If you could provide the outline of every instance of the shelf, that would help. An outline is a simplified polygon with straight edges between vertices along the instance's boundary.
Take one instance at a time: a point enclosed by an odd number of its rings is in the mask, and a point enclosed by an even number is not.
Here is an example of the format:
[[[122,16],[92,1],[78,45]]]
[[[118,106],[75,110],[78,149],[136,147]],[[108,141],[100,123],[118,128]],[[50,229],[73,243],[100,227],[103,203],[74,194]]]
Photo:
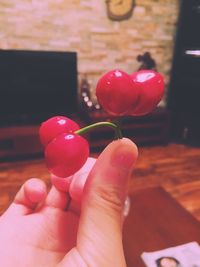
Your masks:
[[[111,116],[105,113],[99,112],[87,114],[87,117],[82,118],[78,115],[74,120],[82,127],[86,125],[100,121],[113,121],[119,124],[122,131],[123,136],[130,138],[138,145],[166,144],[168,140],[169,122],[169,112],[164,109],[158,109],[148,116],[138,117],[121,117]],[[0,158],[28,156],[33,156],[38,154],[42,154],[43,149],[40,143],[38,134],[39,126],[37,125],[26,125],[22,126],[0,127]],[[112,128],[108,127],[100,127],[100,128],[92,130],[85,135],[85,138],[89,141],[91,150],[98,150],[103,148],[114,139],[114,132]]]
[[[88,123],[94,123],[100,121],[113,121],[119,125],[122,131],[123,136],[127,137],[131,139],[138,145],[166,144],[168,142],[169,122],[170,118],[169,113],[166,109],[162,108],[158,108],[157,110],[150,114],[145,116],[139,117],[123,117],[111,116],[105,113],[97,112],[91,113],[84,119]],[[114,131],[110,128],[100,128],[93,130],[86,135],[90,143],[91,148],[95,150],[103,147],[113,140],[114,136]]]
[[[26,126],[12,126],[1,128],[0,129],[0,157],[3,158],[20,156],[29,155],[33,155],[37,154],[42,153],[42,148],[39,139],[38,132],[39,126],[33,125],[30,125]]]

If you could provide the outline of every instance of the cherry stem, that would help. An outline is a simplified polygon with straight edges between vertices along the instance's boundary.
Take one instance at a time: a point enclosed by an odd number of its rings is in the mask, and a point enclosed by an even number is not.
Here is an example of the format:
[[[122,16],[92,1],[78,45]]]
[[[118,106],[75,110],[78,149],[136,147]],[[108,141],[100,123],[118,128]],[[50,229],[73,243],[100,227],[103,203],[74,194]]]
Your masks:
[[[103,127],[107,126],[113,128],[115,130],[115,134],[117,139],[121,139],[123,137],[122,134],[121,130],[119,126],[111,122],[99,122],[92,124],[82,128],[74,132],[77,134],[80,134],[81,135],[89,131],[90,130],[101,127]]]

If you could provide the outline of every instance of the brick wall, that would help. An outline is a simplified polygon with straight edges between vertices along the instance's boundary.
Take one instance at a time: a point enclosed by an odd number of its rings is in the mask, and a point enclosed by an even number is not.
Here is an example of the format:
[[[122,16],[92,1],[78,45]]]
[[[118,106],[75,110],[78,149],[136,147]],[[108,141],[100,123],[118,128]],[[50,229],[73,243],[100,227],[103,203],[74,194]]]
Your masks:
[[[130,19],[119,22],[109,20],[106,11],[106,5],[104,0],[17,0],[0,0],[0,48],[7,49],[18,49],[78,51],[78,63],[79,79],[86,73],[92,85],[91,89],[94,89],[96,81],[101,74],[106,71],[115,68],[119,68],[130,73],[134,71],[138,68],[139,64],[136,59],[137,55],[149,51],[157,63],[158,70],[164,74],[166,78],[166,84],[168,82],[171,65],[177,19],[179,7],[179,0],[136,0],[136,6]]]

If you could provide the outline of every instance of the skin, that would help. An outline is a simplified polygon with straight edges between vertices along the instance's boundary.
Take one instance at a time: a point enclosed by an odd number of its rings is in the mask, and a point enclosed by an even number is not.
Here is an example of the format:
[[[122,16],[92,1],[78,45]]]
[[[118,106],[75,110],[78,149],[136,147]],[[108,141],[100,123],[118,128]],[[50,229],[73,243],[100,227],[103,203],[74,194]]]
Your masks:
[[[40,179],[32,178],[25,183],[17,194],[13,202],[8,209],[0,218],[0,260],[1,266],[11,267],[15,266],[26,267],[33,267],[37,266],[46,267],[87,267],[91,266],[96,267],[124,267],[126,266],[122,244],[122,226],[123,218],[122,213],[124,201],[127,193],[129,179],[137,157],[137,147],[129,140],[124,138],[117,141],[112,142],[102,153],[97,160],[89,159],[80,171],[73,176],[63,179],[53,176],[52,181],[53,186],[47,194],[47,187]]]

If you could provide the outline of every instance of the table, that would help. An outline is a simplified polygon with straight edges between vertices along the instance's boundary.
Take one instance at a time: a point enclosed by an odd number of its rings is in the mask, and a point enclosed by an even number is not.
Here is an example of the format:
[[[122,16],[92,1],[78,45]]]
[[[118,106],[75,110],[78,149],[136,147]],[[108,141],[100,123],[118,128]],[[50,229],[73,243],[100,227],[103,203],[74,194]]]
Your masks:
[[[131,207],[130,212],[124,224],[123,237],[123,241],[126,259],[128,267],[143,267],[145,266],[140,257],[143,252],[148,252],[162,249],[173,246],[179,245],[193,241],[200,243],[200,222],[198,221],[162,188],[160,186],[155,188],[150,188],[135,192],[130,196],[131,202]]]

